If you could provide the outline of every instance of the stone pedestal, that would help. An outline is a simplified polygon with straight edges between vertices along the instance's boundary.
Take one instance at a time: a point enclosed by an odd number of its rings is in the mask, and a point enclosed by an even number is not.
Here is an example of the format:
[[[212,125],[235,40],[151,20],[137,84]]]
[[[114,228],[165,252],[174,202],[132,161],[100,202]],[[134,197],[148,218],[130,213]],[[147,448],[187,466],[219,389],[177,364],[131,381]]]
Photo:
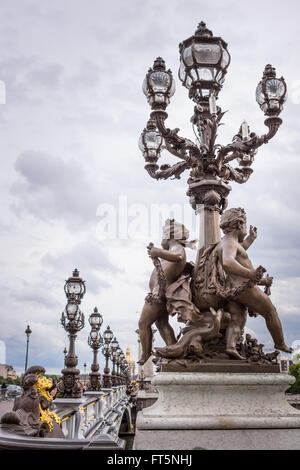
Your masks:
[[[189,450],[198,449],[225,450],[300,449],[300,412],[287,403],[284,392],[294,380],[293,377],[278,373],[248,373],[212,372],[208,373],[196,372],[161,372],[152,380],[152,384],[158,389],[159,395],[155,404],[138,412],[134,448],[138,450],[146,449],[157,450]]]

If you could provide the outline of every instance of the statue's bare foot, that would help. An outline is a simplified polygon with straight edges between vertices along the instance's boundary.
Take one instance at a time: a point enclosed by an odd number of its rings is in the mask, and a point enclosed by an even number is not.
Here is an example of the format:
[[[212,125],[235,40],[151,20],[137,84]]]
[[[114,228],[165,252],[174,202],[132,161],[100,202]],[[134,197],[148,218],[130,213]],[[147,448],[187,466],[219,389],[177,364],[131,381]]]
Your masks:
[[[290,348],[284,344],[281,345],[274,345],[274,348],[285,352],[288,353],[292,353],[294,349]]]
[[[241,356],[237,351],[235,348],[227,348],[225,351],[229,356],[234,357],[237,359],[241,360],[245,360],[245,357]]]
[[[147,360],[149,359],[150,355],[146,356],[148,355],[143,355],[142,353],[141,357],[137,363],[141,365],[144,365]]]

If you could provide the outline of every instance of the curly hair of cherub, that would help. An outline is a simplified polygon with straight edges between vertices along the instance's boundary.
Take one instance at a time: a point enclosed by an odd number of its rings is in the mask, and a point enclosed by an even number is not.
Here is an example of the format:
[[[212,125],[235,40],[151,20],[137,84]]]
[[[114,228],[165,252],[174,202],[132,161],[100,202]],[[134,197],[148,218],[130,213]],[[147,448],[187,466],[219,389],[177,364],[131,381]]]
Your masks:
[[[243,208],[232,208],[227,210],[222,214],[220,223],[220,227],[225,234],[238,229],[246,222],[246,214]]]

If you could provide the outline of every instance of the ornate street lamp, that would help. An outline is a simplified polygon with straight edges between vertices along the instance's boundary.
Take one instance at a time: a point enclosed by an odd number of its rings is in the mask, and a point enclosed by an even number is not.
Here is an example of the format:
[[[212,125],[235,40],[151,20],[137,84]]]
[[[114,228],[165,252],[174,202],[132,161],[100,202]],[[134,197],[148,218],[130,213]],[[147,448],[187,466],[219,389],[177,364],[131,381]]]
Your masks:
[[[111,375],[112,385],[112,386],[116,386],[117,385],[116,380],[116,372],[115,368],[116,362],[116,352],[119,346],[119,344],[116,338],[115,336],[111,343],[111,357],[110,357],[113,363],[113,367]]]
[[[84,315],[80,310],[79,305],[84,294],[86,292],[85,283],[79,276],[79,271],[75,269],[72,276],[66,282],[64,288],[67,298],[67,304],[61,318],[61,323],[65,330],[69,336],[69,350],[65,360],[65,367],[62,371],[62,380],[58,385],[58,391],[61,398],[80,398],[82,391],[82,386],[80,382],[80,372],[76,367],[78,363],[78,359],[75,353],[75,341],[78,333],[84,326]]]
[[[125,358],[123,362],[124,374],[124,384],[129,385],[131,379],[130,368],[129,364]]]
[[[86,369],[87,365],[85,361],[83,365],[84,367],[84,385],[86,385]]]
[[[116,364],[117,368],[116,373],[116,385],[120,385],[121,382],[120,377],[120,355],[122,351],[120,347],[118,347],[116,351]]]
[[[230,60],[227,44],[221,37],[215,37],[202,21],[194,34],[179,45],[180,57],[179,78],[189,91],[189,98],[195,102],[194,113],[191,120],[196,136],[196,143],[178,135],[178,128],[172,130],[166,127],[165,122],[168,116],[166,109],[175,90],[174,80],[171,71],[166,69],[165,63],[162,58],[155,59],[153,68],[149,70],[143,84],[143,90],[152,109],[148,123],[141,136],[139,142],[145,161],[145,168],[152,178],[157,179],[179,178],[185,170],[189,170],[188,193],[191,205],[201,217],[201,237],[202,245],[199,250],[196,266],[204,249],[220,240],[219,214],[226,208],[228,195],[231,190],[228,182],[246,183],[253,171],[250,167],[258,148],[269,141],[276,133],[282,121],[278,116],[283,108],[283,104],[286,99],[286,85],[283,78],[277,79],[275,69],[267,64],[263,77],[256,90],[256,98],[261,108],[267,117],[265,121],[268,131],[265,135],[259,136],[251,132],[247,123],[243,122],[237,134],[229,144],[224,146],[216,144],[217,131],[224,113],[217,104],[218,95],[222,87]],[[180,160],[172,165],[166,164],[159,166],[158,161],[163,147]],[[238,166],[232,167],[233,161],[237,162]]]
[[[103,334],[104,343],[102,348],[102,352],[106,359],[103,377],[103,387],[106,388],[111,388],[112,384],[111,380],[109,364],[109,360],[111,352],[111,346],[110,344],[113,338],[113,333],[109,326],[108,326],[104,333]]]
[[[119,357],[120,357],[120,384],[122,385],[124,382],[124,377],[123,362],[125,358],[125,355],[122,350]]]
[[[125,359],[125,355],[121,361],[121,366],[120,364],[121,369],[121,373],[122,383],[123,386],[126,382],[126,369],[127,361]]]
[[[91,331],[89,335],[88,342],[89,346],[93,349],[93,362],[91,366],[91,372],[89,375],[90,379],[89,386],[90,391],[101,391],[101,376],[99,372],[98,355],[98,351],[102,344],[103,344],[103,340],[100,334],[100,328],[102,324],[103,320],[101,315],[98,311],[97,307],[95,307],[93,312],[89,318],[89,322],[91,326]]]
[[[25,331],[26,337],[27,335],[26,346],[26,350],[25,367],[25,372],[26,372],[28,364],[28,356],[29,342],[29,338],[32,332],[29,325],[27,325],[27,327]]]

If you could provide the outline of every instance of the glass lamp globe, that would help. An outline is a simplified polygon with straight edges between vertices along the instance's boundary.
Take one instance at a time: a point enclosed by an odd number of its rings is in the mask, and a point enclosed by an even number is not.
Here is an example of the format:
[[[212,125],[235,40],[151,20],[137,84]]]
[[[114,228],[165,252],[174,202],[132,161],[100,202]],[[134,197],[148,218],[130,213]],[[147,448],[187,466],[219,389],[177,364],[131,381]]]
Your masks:
[[[75,297],[79,302],[81,298],[82,298],[86,290],[85,286],[85,282],[79,277],[79,270],[75,269],[72,276],[66,282],[64,288],[67,297],[72,296],[70,297]]]
[[[67,316],[69,320],[74,320],[78,312],[78,304],[74,302],[69,302],[66,306],[66,310]]]
[[[145,159],[148,164],[152,164],[156,165],[157,160],[159,159],[163,142],[163,138],[157,129],[154,120],[149,120],[146,127],[143,131],[140,137],[139,142],[139,147],[142,152]]]
[[[287,98],[287,89],[285,81],[282,76],[279,80],[276,76],[276,72],[275,68],[268,64],[265,68],[261,82],[258,85],[256,91],[256,100],[260,107],[263,111],[265,115],[270,116],[278,116],[283,109],[283,105]]]
[[[205,23],[201,21],[194,35],[181,43],[179,47],[180,51],[180,66],[178,74],[180,79],[185,87],[189,89],[189,95],[196,103],[200,103],[209,97],[213,91],[215,97],[220,90],[224,81],[224,77],[230,62],[230,56],[227,48],[227,44],[221,37],[214,37],[212,32],[207,28]]]
[[[149,103],[153,109],[165,109],[170,101],[170,97],[174,95],[175,91],[175,82],[173,78],[171,70],[166,71],[165,61],[159,56],[154,62],[153,68],[150,68],[144,80],[143,85],[143,91],[146,96]]]
[[[93,312],[90,316],[89,318],[89,322],[92,328],[99,330],[103,322],[103,319],[101,315],[98,311],[97,307],[95,307]]]
[[[106,330],[104,331],[103,335],[105,342],[110,343],[113,337],[113,333],[109,326],[108,326]]]

